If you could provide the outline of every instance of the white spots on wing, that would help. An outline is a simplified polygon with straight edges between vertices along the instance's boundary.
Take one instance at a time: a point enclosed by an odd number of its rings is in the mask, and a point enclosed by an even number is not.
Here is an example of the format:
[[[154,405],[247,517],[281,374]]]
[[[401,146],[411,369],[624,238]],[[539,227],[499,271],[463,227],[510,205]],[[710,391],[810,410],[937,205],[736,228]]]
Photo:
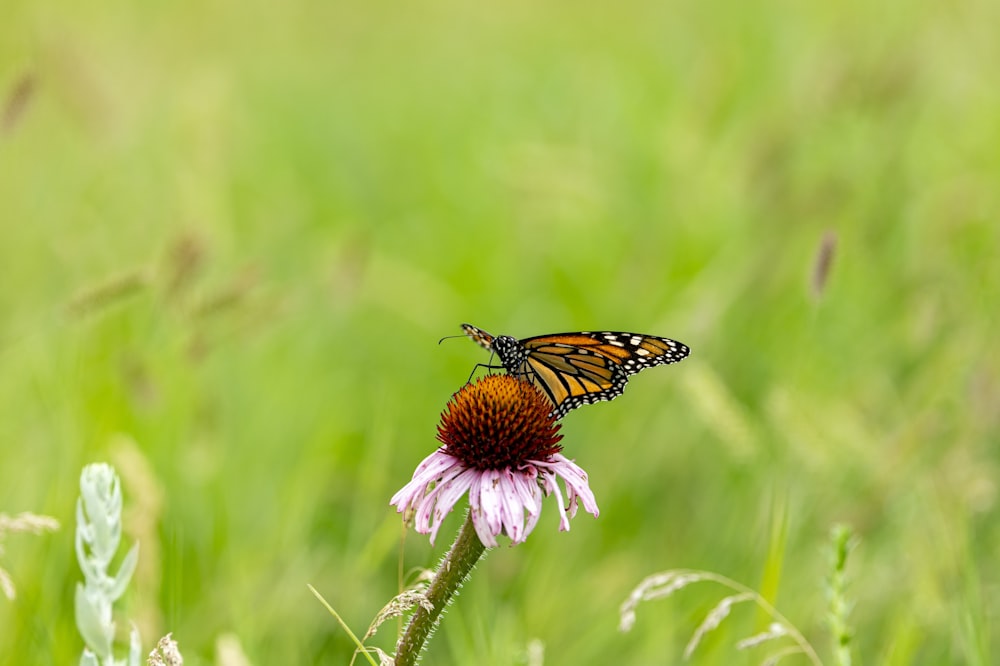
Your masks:
[[[629,342],[632,346],[637,347],[642,343],[642,337],[638,336],[632,336]]]
[[[606,332],[601,334],[607,343],[619,347],[624,347],[625,343],[621,340],[621,336],[618,334],[610,332]]]
[[[635,351],[635,353],[639,356],[647,356],[649,353],[648,349],[640,348]]]

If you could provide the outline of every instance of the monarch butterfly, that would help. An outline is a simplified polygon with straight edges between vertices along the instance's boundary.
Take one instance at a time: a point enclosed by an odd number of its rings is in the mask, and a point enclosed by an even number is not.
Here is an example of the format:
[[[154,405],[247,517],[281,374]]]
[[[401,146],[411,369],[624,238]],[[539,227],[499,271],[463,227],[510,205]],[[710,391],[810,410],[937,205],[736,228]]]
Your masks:
[[[519,340],[510,336],[494,336],[470,324],[462,324],[464,333],[485,349],[495,353],[510,375],[533,382],[554,403],[553,415],[558,419],[581,405],[613,399],[622,394],[629,376],[649,367],[678,362],[689,355],[690,349],[682,343],[671,339],[624,332],[578,332],[543,335]]]

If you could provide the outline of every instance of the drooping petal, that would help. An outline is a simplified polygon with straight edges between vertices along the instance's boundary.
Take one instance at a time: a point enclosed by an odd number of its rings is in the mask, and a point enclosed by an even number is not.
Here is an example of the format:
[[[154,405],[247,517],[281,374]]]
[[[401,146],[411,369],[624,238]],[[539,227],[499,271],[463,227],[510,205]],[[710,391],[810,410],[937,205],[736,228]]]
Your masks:
[[[415,508],[414,523],[415,529],[420,533],[427,533],[430,529],[432,514],[441,494],[451,487],[451,483],[454,478],[460,475],[465,471],[462,465],[456,462],[454,466],[446,470],[443,477],[439,479],[433,489],[426,491],[416,504]]]
[[[437,506],[435,514],[438,519],[442,518],[450,512],[458,501],[470,488],[473,478],[482,474],[477,470],[471,469],[467,469],[441,485],[441,490],[437,502]]]
[[[443,468],[454,464],[454,456],[449,455],[441,446],[425,458],[416,468],[414,476],[427,473],[432,477],[436,475]]]
[[[498,476],[498,494],[501,505],[501,518],[505,532],[515,544],[523,541],[524,533],[524,507],[512,477],[512,473],[508,467]]]
[[[434,512],[430,534],[430,544],[434,544],[438,531],[443,523],[444,517],[453,510],[455,504],[469,489],[473,478],[479,475],[478,470],[466,470],[443,485],[441,492],[438,496]]]
[[[439,449],[428,456],[420,463],[415,471],[411,480],[391,498],[390,504],[397,506],[397,512],[403,512],[421,500],[431,483],[460,473],[465,467],[454,457],[444,453]]]
[[[540,498],[541,494],[537,480],[538,474],[537,469],[533,466],[528,466],[513,473],[510,478],[513,481],[521,503],[525,510],[531,515],[537,516],[541,510]]]
[[[560,531],[568,531],[570,527],[569,519],[566,512],[565,504],[561,489],[559,488],[556,475],[547,469],[542,469],[539,478],[543,488],[547,494],[551,494],[555,496],[560,517]]]
[[[530,492],[532,496],[532,500],[537,510],[533,512],[529,511],[525,527],[525,538],[532,532],[540,517],[541,511],[541,502],[544,496],[543,491],[537,481],[537,477],[530,479],[530,482],[523,484],[530,488]]]
[[[497,547],[498,543],[494,535],[489,531],[489,527],[487,521],[482,514],[482,509],[474,510],[470,509],[475,530],[480,541],[488,548],[493,548]]]
[[[502,520],[499,494],[497,486],[500,473],[498,470],[485,470],[482,474],[480,488],[480,506],[482,510],[481,515],[489,532],[494,537],[500,533],[502,526]]]
[[[556,464],[552,466],[553,471],[563,478],[569,496],[574,507],[573,511],[575,515],[575,507],[577,496],[582,502],[585,509],[595,517],[599,516],[599,509],[594,495],[589,486],[589,478],[586,472],[581,468],[561,454],[556,454],[552,457]]]
[[[490,533],[488,523],[483,514],[483,510],[481,502],[481,490],[484,484],[484,479],[482,473],[472,478],[470,485],[469,495],[470,513],[476,533],[482,543],[487,547],[497,547],[497,542],[494,535]]]
[[[439,448],[429,455],[419,463],[412,476],[412,480],[419,483],[427,483],[435,479],[448,468],[455,465],[456,459]]]
[[[470,508],[478,510],[480,507],[480,497],[481,493],[480,489],[483,482],[483,474],[477,474],[470,480],[469,499]]]

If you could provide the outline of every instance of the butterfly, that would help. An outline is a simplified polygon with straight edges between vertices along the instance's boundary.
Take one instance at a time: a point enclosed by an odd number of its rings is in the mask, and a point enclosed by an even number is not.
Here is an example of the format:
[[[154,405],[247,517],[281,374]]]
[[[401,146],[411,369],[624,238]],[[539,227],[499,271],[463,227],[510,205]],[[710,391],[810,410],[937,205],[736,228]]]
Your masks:
[[[578,332],[543,335],[519,340],[510,336],[494,336],[470,324],[462,324],[464,333],[481,346],[497,355],[503,367],[510,375],[532,382],[547,396],[554,406],[553,415],[557,420],[581,405],[610,400],[622,394],[629,377],[648,367],[679,362],[690,354],[690,348],[680,342],[667,338],[624,332]]]

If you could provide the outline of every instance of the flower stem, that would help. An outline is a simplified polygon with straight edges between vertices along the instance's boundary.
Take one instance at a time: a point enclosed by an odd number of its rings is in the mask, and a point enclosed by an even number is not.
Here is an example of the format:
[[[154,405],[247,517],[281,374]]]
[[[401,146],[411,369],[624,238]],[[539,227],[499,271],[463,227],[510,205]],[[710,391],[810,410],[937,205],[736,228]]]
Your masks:
[[[418,606],[397,646],[395,661],[395,666],[411,666],[417,663],[421,651],[427,639],[439,620],[445,607],[460,588],[486,549],[476,534],[470,512],[466,520],[449,552],[442,561],[426,593],[427,600],[430,604],[430,610],[422,606]]]

